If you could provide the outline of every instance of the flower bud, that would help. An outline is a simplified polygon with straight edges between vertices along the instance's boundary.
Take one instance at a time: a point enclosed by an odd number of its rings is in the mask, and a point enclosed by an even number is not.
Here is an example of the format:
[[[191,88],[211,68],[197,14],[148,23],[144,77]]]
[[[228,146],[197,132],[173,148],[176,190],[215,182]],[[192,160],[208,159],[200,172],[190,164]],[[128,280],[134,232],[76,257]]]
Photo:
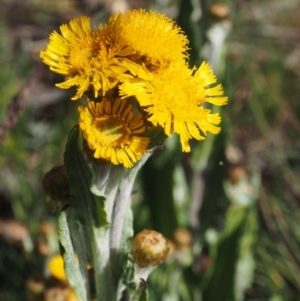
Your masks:
[[[190,247],[192,242],[192,236],[190,232],[186,229],[182,228],[177,228],[173,233],[172,239],[175,244],[178,250],[186,247]]]
[[[155,231],[151,230],[143,230],[136,235],[132,242],[131,251],[134,261],[138,267],[142,268],[150,266],[156,266],[162,263],[165,259],[168,253],[169,249],[167,239],[161,234]]]
[[[39,233],[44,236],[46,236],[50,234],[57,233],[57,229],[55,224],[51,222],[47,221],[42,221],[39,226]]]
[[[48,244],[46,243],[48,242],[43,241],[39,241],[36,246],[38,253],[44,256],[49,256],[51,254],[51,250]]]
[[[41,277],[36,277],[34,278],[30,278],[25,281],[25,286],[28,293],[31,296],[39,295],[44,291],[45,287],[45,279]]]
[[[214,3],[209,7],[209,11],[210,15],[213,19],[220,20],[228,19],[230,14],[230,9],[228,5],[224,3]]]
[[[245,168],[243,166],[239,165],[234,165],[230,167],[228,171],[228,177],[230,181],[233,185],[238,183],[240,180],[247,178],[247,172]]]
[[[0,238],[2,238],[13,245],[21,247],[24,243],[25,240],[29,237],[30,237],[29,231],[27,227],[19,221],[14,219],[2,219],[4,220],[0,220]]]

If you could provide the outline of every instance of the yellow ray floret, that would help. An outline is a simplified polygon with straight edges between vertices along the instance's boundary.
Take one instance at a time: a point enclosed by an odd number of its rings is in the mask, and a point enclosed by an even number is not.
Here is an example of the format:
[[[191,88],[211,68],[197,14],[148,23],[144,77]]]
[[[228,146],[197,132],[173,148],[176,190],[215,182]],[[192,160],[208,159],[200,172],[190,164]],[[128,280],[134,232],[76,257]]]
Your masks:
[[[80,115],[79,125],[90,149],[94,151],[94,157],[104,159],[110,161],[115,165],[122,164],[127,168],[132,167],[134,163],[138,161],[142,155],[146,153],[149,142],[149,138],[145,137],[144,134],[146,129],[142,115],[138,112],[135,116],[132,111],[132,105],[127,103],[127,100],[118,98],[113,102],[104,98],[99,102],[89,101],[86,107],[81,106],[78,108]]]
[[[92,31],[90,24],[90,18],[84,16],[76,19],[71,20],[68,24],[60,26],[61,35],[54,31],[50,36],[50,41],[46,50],[42,51],[40,55],[44,63],[50,66],[50,70],[60,74],[65,75],[65,81],[56,85],[63,89],[67,89],[73,86],[77,86],[77,94],[71,99],[75,100],[81,97],[85,92],[90,91],[94,94],[94,97],[98,97],[98,94],[104,95],[110,89],[116,86],[120,80],[128,79],[130,75],[126,73],[128,69],[115,55],[112,50],[107,48],[103,40],[99,39],[97,31]]]
[[[203,140],[208,132],[215,134],[219,133],[220,129],[217,125],[221,122],[220,116],[203,107],[204,102],[209,102],[218,105],[223,105],[227,103],[227,97],[223,97],[223,91],[221,85],[215,85],[216,79],[209,65],[204,62],[198,70],[190,70],[183,60],[181,63],[173,64],[166,68],[161,70],[150,79],[145,79],[137,78],[126,81],[120,86],[120,93],[125,97],[135,95],[141,105],[149,114],[149,120],[154,126],[158,125],[164,128],[166,135],[170,136],[173,131],[179,135],[183,151],[190,152],[190,147],[188,141],[193,138],[199,140]]]
[[[165,15],[153,11],[149,12],[142,9],[138,10],[133,10],[113,15],[109,20],[107,26],[109,27],[113,27],[115,32],[115,41],[120,45],[122,49],[132,48],[135,53],[141,56],[145,56],[145,59],[154,64],[161,64],[168,63],[172,61],[181,60],[187,56],[186,52],[188,48],[187,46],[188,42],[187,38],[179,27],[169,18]]]
[[[179,27],[167,16],[154,12],[147,12],[143,10],[133,10],[125,13],[113,14],[106,25],[100,25],[92,31],[90,23],[90,18],[85,16],[72,20],[67,24],[60,26],[61,33],[54,31],[50,36],[50,41],[46,49],[40,53],[43,62],[49,66],[51,70],[65,76],[65,81],[55,85],[66,90],[73,86],[77,86],[77,94],[71,99],[76,100],[85,94],[92,97],[104,96],[107,91],[115,87],[120,83],[135,76],[156,70],[163,66],[167,66],[172,62],[185,59],[186,55],[188,40]]]

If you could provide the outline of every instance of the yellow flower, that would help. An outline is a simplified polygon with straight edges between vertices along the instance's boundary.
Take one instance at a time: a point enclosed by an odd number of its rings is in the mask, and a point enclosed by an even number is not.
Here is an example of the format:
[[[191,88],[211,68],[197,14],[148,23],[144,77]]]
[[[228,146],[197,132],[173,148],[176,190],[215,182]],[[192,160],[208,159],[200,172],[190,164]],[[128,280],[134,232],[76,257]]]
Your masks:
[[[50,42],[46,50],[42,51],[40,55],[44,63],[50,66],[50,70],[60,74],[65,75],[66,81],[55,85],[63,89],[67,89],[73,86],[77,86],[77,94],[71,99],[75,100],[81,97],[85,92],[92,92],[97,98],[100,90],[102,96],[107,91],[116,86],[120,80],[128,79],[129,75],[125,74],[127,67],[122,65],[119,60],[111,50],[106,47],[105,43],[105,39],[101,40],[97,32],[92,32],[90,21],[88,17],[83,16],[72,20],[67,24],[60,26],[61,35],[54,31],[50,36]]]
[[[64,262],[62,256],[59,254],[57,254],[50,259],[47,265],[47,267],[50,272],[52,276],[61,281],[66,282],[67,282],[67,278],[64,269]]]
[[[133,10],[118,14],[112,16],[108,22],[108,27],[113,27],[114,29],[117,41],[123,50],[132,48],[137,55],[136,57],[131,57],[132,60],[138,59],[142,62],[161,65],[170,63],[172,61],[181,60],[188,56],[186,55],[188,40],[180,28],[171,19],[164,15],[153,11],[149,12],[142,9],[138,10]]]
[[[69,286],[67,278],[64,269],[64,262],[62,257],[59,253],[50,259],[47,265],[47,267],[52,276],[67,285],[68,288],[67,293],[64,300],[67,301],[76,301],[78,300],[76,295],[72,288]]]
[[[219,124],[221,120],[220,115],[205,107],[205,102],[220,106],[226,104],[228,98],[224,96],[222,86],[217,84],[217,80],[210,66],[205,62],[198,68],[189,69],[186,62],[188,40],[180,28],[169,18],[165,15],[140,9],[112,15],[106,25],[100,25],[92,31],[89,17],[74,19],[60,27],[61,34],[53,32],[50,37],[50,42],[46,50],[40,52],[43,60],[53,71],[65,75],[65,81],[56,85],[61,88],[66,89],[77,85],[77,94],[71,99],[75,100],[85,95],[97,102],[89,101],[88,106],[79,108],[80,116],[80,127],[89,147],[94,153],[94,157],[108,160],[115,164],[122,164],[126,167],[131,167],[147,150],[149,139],[145,137],[145,128],[144,119],[153,125],[162,127],[166,135],[170,136],[174,132],[179,135],[183,151],[190,152],[189,139],[203,140],[209,131],[216,135],[220,130]],[[116,99],[112,102],[106,98],[110,95],[122,96],[124,98],[131,96],[136,98],[142,111],[134,116],[132,112],[132,106],[127,104],[127,100]]]
[[[146,129],[141,113],[133,114],[132,109],[132,105],[127,103],[127,100],[118,98],[113,102],[104,98],[99,102],[89,101],[87,107],[80,106],[78,109],[80,113],[79,125],[90,149],[94,151],[94,157],[104,159],[110,161],[114,164],[122,164],[127,168],[132,167],[134,163],[138,161],[147,151],[147,147],[150,139],[143,136]]]
[[[173,131],[179,135],[183,151],[190,152],[190,147],[188,141],[192,138],[199,140],[203,140],[208,132],[215,134],[219,133],[220,128],[216,126],[220,123],[221,117],[217,114],[211,113],[211,110],[204,108],[203,105],[206,101],[219,106],[226,104],[228,98],[223,96],[222,85],[215,85],[216,79],[210,66],[204,62],[198,70],[190,70],[184,62],[170,64],[168,68],[161,69],[158,73],[154,74],[151,79],[139,79],[137,78],[126,81],[120,86],[120,94],[126,97],[128,96],[135,95],[141,105],[149,115],[148,119],[154,126],[159,125],[163,127],[166,135],[171,136]]]
[[[73,86],[77,86],[77,94],[71,99],[75,100],[86,94],[93,97],[104,96],[107,91],[115,87],[121,82],[141,74],[145,77],[145,72],[154,70],[158,67],[168,65],[171,61],[181,60],[187,56],[187,39],[179,27],[175,25],[173,21],[164,15],[154,12],[147,12],[143,10],[133,10],[126,13],[114,14],[105,26],[101,25],[92,31],[89,18],[85,16],[72,20],[67,24],[60,26],[61,35],[55,31],[50,36],[50,41],[46,49],[40,53],[43,62],[49,66],[51,70],[65,76],[65,81],[55,85],[65,90]]]

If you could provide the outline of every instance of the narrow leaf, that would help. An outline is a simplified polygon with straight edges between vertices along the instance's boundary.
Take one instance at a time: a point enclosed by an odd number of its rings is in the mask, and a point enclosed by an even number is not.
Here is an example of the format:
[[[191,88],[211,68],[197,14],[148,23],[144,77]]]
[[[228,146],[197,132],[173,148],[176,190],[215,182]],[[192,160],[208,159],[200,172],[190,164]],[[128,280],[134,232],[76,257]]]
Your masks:
[[[77,296],[80,301],[88,301],[86,289],[84,283],[85,283],[84,279],[81,274],[78,262],[77,263],[76,255],[74,251],[72,242],[70,234],[70,231],[68,223],[66,210],[68,209],[61,211],[58,224],[59,226],[59,236],[61,247],[61,252],[64,260],[65,268],[65,272],[67,276],[68,280],[70,284],[73,288]]]

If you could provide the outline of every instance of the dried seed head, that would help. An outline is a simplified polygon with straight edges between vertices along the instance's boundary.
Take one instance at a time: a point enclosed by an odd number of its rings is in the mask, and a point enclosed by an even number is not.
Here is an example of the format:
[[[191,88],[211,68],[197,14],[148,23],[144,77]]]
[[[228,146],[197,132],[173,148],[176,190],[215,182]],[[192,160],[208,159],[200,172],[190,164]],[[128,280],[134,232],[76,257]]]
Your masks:
[[[142,268],[150,266],[156,266],[162,263],[165,259],[169,251],[168,243],[166,238],[160,233],[152,230],[143,230],[136,235],[132,242],[131,251],[134,261],[138,266],[138,267]]]

